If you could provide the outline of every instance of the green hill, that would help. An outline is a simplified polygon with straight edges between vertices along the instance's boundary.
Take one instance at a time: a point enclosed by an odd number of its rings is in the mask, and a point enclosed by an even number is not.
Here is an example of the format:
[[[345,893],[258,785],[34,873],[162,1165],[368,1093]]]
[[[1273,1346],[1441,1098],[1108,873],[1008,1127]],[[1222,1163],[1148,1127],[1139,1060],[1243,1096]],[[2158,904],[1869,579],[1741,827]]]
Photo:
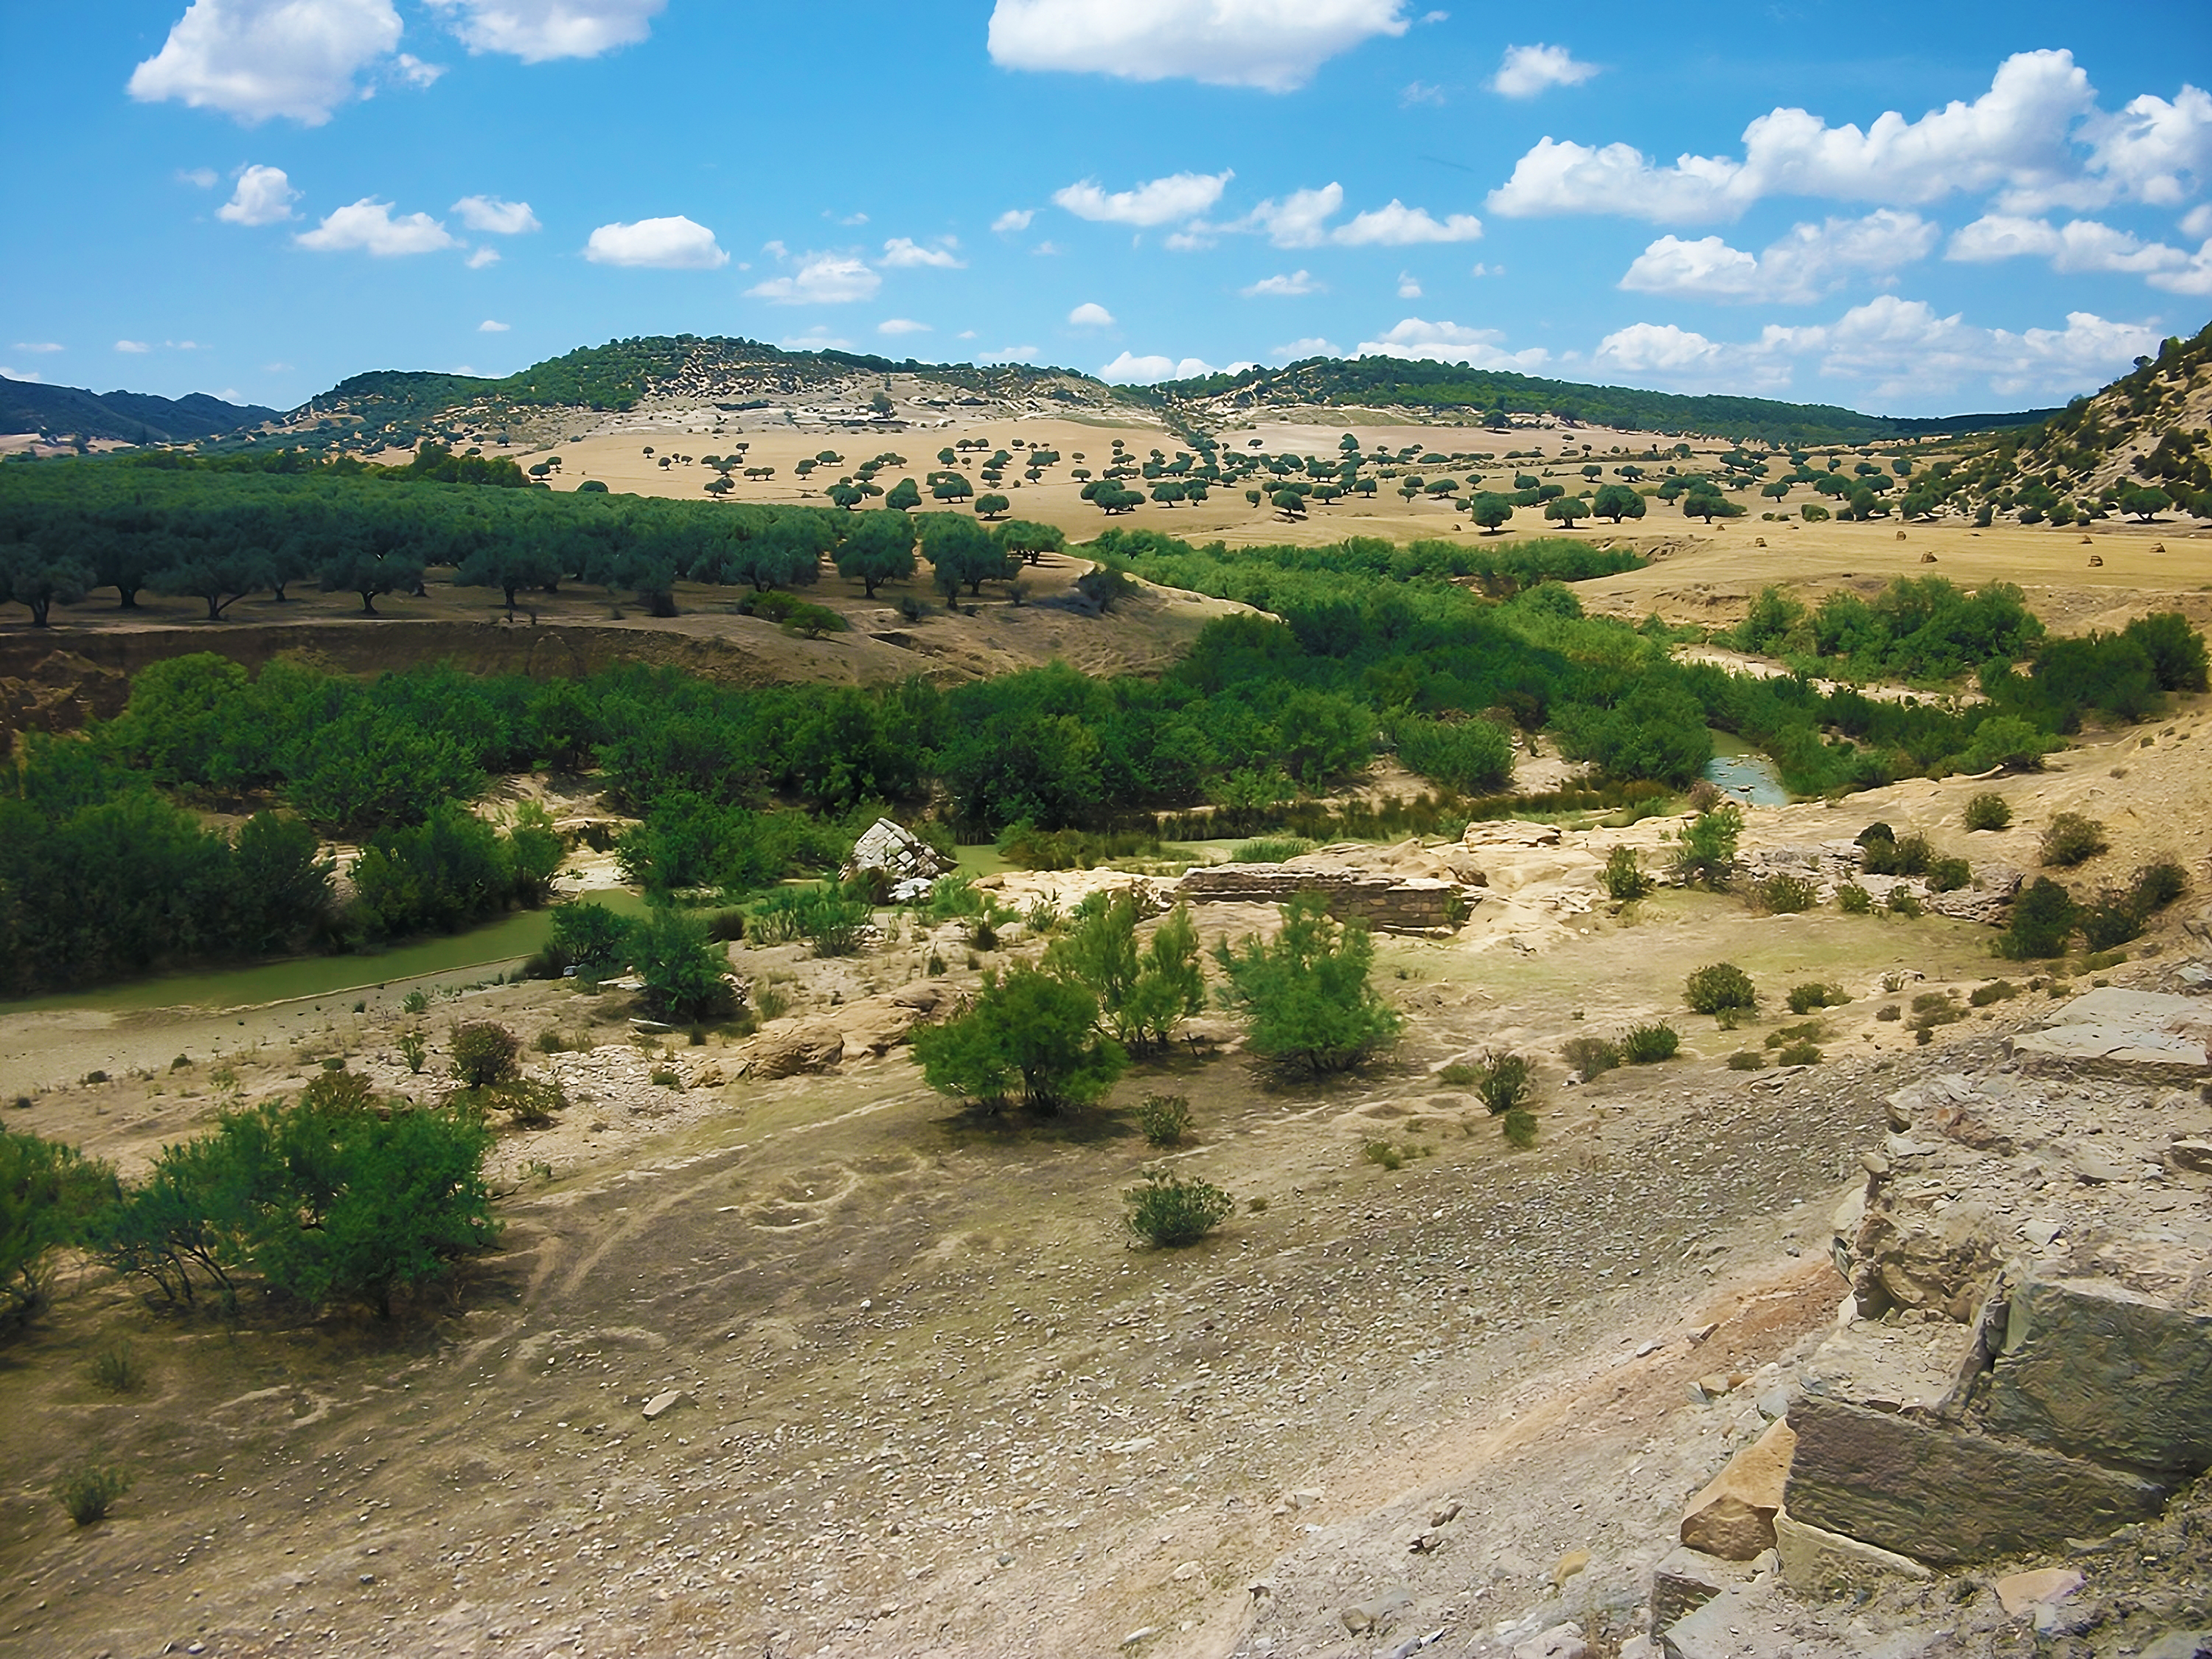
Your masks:
[[[109,440],[137,444],[187,441],[212,437],[282,418],[278,410],[256,406],[234,404],[206,394],[192,394],[179,400],[120,390],[100,395],[83,389],[0,378],[0,433],[38,433],[64,439]]]
[[[1352,360],[1313,357],[1279,369],[1257,368],[1163,384],[1154,389],[1173,406],[1257,409],[1289,404],[1401,408],[1486,416],[1543,415],[1576,422],[1661,433],[1770,440],[1776,443],[1858,443],[1942,433],[1966,433],[2028,425],[2054,412],[2049,410],[1924,419],[1869,416],[1836,405],[1797,404],[1725,394],[1686,395],[1572,382],[1439,362],[1370,356]]]

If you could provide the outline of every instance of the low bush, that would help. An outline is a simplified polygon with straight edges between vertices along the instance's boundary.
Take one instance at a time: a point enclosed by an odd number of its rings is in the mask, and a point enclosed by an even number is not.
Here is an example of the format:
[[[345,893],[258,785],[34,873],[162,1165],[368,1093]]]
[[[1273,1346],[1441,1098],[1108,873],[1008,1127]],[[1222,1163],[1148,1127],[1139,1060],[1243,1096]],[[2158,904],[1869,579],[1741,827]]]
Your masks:
[[[1619,902],[1632,902],[1647,896],[1655,885],[1654,879],[1643,869],[1634,848],[1616,846],[1609,854],[1601,875],[1601,881],[1609,897]]]
[[[1137,1111],[1138,1122],[1149,1145],[1162,1149],[1176,1146],[1188,1137],[1194,1122],[1188,1098],[1183,1096],[1146,1095]]]
[[[1755,1071],[1764,1069],[1767,1063],[1765,1054],[1758,1050],[1739,1050],[1729,1055],[1725,1063],[1729,1069],[1739,1071]]]
[[[1925,836],[1916,833],[1893,839],[1874,836],[1863,843],[1862,860],[1863,871],[1869,875],[1924,876],[1934,856],[1932,847]]]
[[[1686,981],[1685,1001],[1692,1012],[1716,1016],[1735,1011],[1748,1011],[1757,1007],[1757,992],[1748,975],[1736,965],[1726,962],[1704,966],[1692,973]]]
[[[1438,1082],[1450,1087],[1472,1088],[1481,1075],[1475,1066],[1463,1062],[1455,1062],[1443,1066],[1437,1074]]]
[[[2046,877],[2039,877],[2022,889],[2014,901],[2007,930],[1994,946],[1998,955],[2016,960],[2051,958],[2063,956],[2077,924],[2078,908],[2067,889]]]
[[[410,1029],[401,1032],[397,1038],[397,1045],[410,1074],[420,1075],[427,1062],[428,1050],[427,1040],[418,1030]]]
[[[1973,878],[1971,866],[1967,860],[1954,857],[1940,857],[1930,861],[1926,878],[1929,890],[1937,894],[1963,890],[1972,884]]]
[[[1784,1066],[1808,1066],[1820,1063],[1823,1057],[1821,1049],[1810,1042],[1801,1042],[1783,1047],[1776,1056],[1778,1064]]]
[[[1909,919],[1917,919],[1924,914],[1924,903],[1911,889],[1900,883],[1892,885],[1884,907],[1889,914]]]
[[[1875,1018],[1879,1023],[1896,1023],[1902,1018],[1902,1010],[1899,1005],[1887,1004],[1877,1010]]]
[[[485,1089],[520,1078],[520,1045],[513,1030],[492,1022],[472,1022],[456,1025],[452,1032],[450,1070],[466,1089]]]
[[[1534,1082],[1532,1069],[1526,1057],[1509,1051],[1492,1050],[1479,1063],[1475,1090],[1491,1115],[1500,1115],[1524,1105],[1533,1096]]]
[[[1402,1169],[1407,1160],[1405,1153],[1386,1139],[1374,1139],[1364,1143],[1360,1152],[1364,1162],[1393,1171]]]
[[[2072,868],[2107,850],[2109,843],[2104,825],[2080,813],[2063,812],[2057,815],[2045,830],[2039,847],[2039,861],[2046,867]]]
[[[1874,907],[1872,896],[1867,889],[1856,884],[1845,884],[1838,889],[1836,896],[1838,907],[1844,914],[1868,915],[1872,913]]]
[[[1238,863],[1279,863],[1314,850],[1316,843],[1303,837],[1291,836],[1255,837],[1241,844],[1231,852],[1231,860]]]
[[[2007,981],[1998,980],[1982,984],[1969,994],[1969,1004],[1975,1008],[1983,1008],[2021,994],[2019,988]]]
[[[1134,1237],[1153,1246],[1178,1249],[1196,1244],[1229,1217],[1235,1206],[1230,1194],[1203,1179],[1167,1176],[1149,1171],[1141,1184],[1125,1191],[1126,1227]]]
[[[1524,1108],[1516,1108],[1503,1114],[1503,1134],[1508,1144],[1518,1150],[1527,1150],[1535,1144],[1537,1138],[1537,1124],[1534,1115]]]
[[[1733,871],[1744,818],[1742,809],[1730,802],[1698,813],[1693,821],[1679,830],[1675,837],[1674,872],[1685,882],[1717,890],[1725,886]]]
[[[1978,794],[1969,800],[1965,810],[1964,819],[1966,828],[1971,831],[1999,831],[2009,827],[2013,816],[2011,807],[2004,797],[1992,791]]]
[[[757,943],[775,944],[805,940],[820,957],[848,957],[859,951],[873,915],[866,898],[850,894],[835,883],[824,883],[776,888],[753,905],[748,921],[749,933]]]
[[[1620,1066],[1623,1060],[1622,1050],[1613,1042],[1591,1036],[1577,1036],[1563,1042],[1561,1051],[1571,1069],[1579,1073],[1587,1082]]]
[[[50,1492],[78,1528],[88,1527],[106,1519],[113,1505],[130,1488],[132,1481],[121,1469],[111,1464],[87,1463],[76,1467],[57,1480]]]
[[[528,1129],[546,1127],[556,1121],[556,1113],[567,1109],[570,1103],[558,1083],[519,1078],[483,1091],[477,1098],[486,1109],[504,1112],[514,1127]]]
[[[1786,999],[1791,1013],[1801,1015],[1820,1009],[1846,1005],[1851,1000],[1840,987],[1818,982],[1807,982],[1793,988]]]
[[[1680,1049],[1680,1033],[1673,1026],[1662,1023],[1632,1026],[1621,1040],[1621,1051],[1627,1062],[1633,1065],[1658,1063],[1674,1058]]]
[[[148,1370],[129,1339],[121,1337],[110,1341],[94,1353],[88,1366],[94,1384],[108,1393],[118,1395],[135,1393],[145,1384]]]
[[[1759,884],[1756,895],[1759,908],[1771,914],[1795,914],[1808,911],[1816,907],[1819,901],[1818,887],[1814,882],[1802,877],[1784,873],[1778,873],[1767,878]]]

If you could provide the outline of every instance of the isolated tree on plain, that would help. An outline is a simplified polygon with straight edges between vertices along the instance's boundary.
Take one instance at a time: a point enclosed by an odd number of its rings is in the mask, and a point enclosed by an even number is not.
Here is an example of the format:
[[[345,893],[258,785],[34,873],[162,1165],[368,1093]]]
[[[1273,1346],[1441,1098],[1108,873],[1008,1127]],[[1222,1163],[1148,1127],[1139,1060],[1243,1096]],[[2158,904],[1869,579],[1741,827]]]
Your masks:
[[[1604,484],[1595,493],[1591,504],[1592,515],[1607,519],[1617,525],[1625,518],[1641,520],[1645,515],[1646,508],[1644,498],[1632,488],[1623,484]]]
[[[913,478],[906,477],[892,487],[884,499],[885,508],[899,512],[911,512],[919,509],[922,500],[919,488]]]
[[[1485,491],[1473,496],[1469,509],[1471,518],[1487,533],[1497,533],[1512,517],[1516,508],[1510,496],[1497,492]]]
[[[989,493],[980,496],[975,501],[974,509],[978,516],[987,520],[997,520],[1011,509],[1011,502],[1008,497],[1001,494]]]
[[[1581,496],[1561,496],[1546,505],[1545,513],[1546,520],[1560,523],[1565,528],[1571,530],[1578,520],[1591,517],[1589,503]]]
[[[1054,526],[1024,520],[1011,520],[999,527],[994,537],[1006,554],[1032,566],[1038,564],[1046,552],[1064,552],[1067,542],[1064,532]]]

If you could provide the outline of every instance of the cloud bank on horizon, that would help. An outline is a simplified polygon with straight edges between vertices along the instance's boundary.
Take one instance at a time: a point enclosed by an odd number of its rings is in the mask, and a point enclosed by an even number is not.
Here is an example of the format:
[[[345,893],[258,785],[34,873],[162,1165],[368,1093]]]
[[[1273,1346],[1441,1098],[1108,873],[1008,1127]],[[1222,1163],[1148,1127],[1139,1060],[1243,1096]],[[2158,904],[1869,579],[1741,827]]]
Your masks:
[[[729,9],[690,0],[121,0],[123,27],[58,7],[24,18],[0,125],[29,154],[53,131],[118,129],[128,140],[60,169],[19,170],[8,187],[24,254],[0,272],[9,336],[40,343],[40,374],[64,380],[123,349],[172,395],[205,378],[283,404],[367,366],[425,365],[495,349],[511,368],[611,335],[736,333],[805,347],[927,335],[979,361],[1054,362],[1133,382],[1319,355],[1373,355],[1686,390],[1731,390],[1914,413],[2063,400],[2212,315],[2212,94],[2175,73],[2212,60],[2212,27],[2196,0],[2156,0],[2100,16],[2092,35],[2053,0],[1927,9],[1863,0],[1844,29],[1817,0],[1796,20],[1696,0],[1662,18],[1607,0],[1540,28],[1395,0],[998,0],[963,21],[905,8],[875,16],[865,52],[832,8]],[[185,336],[190,354],[130,353],[130,343]]]

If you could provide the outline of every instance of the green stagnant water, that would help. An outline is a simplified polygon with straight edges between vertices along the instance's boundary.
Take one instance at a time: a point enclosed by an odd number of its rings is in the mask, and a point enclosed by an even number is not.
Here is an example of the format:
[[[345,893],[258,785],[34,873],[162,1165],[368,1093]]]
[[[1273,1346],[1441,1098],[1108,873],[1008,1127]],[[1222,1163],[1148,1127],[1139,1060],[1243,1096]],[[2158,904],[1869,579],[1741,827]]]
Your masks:
[[[1734,799],[1758,806],[1787,805],[1791,799],[1773,763],[1764,754],[1747,745],[1732,734],[1716,730],[1711,732],[1714,753],[1702,775]]]
[[[125,1012],[172,1006],[248,1007],[482,968],[487,975],[536,952],[550,936],[550,911],[520,912],[461,933],[411,942],[377,953],[296,958],[238,969],[181,972],[121,985],[0,1004],[0,1015],[64,1008]],[[624,915],[642,915],[643,900],[627,890],[594,890],[584,896]]]

